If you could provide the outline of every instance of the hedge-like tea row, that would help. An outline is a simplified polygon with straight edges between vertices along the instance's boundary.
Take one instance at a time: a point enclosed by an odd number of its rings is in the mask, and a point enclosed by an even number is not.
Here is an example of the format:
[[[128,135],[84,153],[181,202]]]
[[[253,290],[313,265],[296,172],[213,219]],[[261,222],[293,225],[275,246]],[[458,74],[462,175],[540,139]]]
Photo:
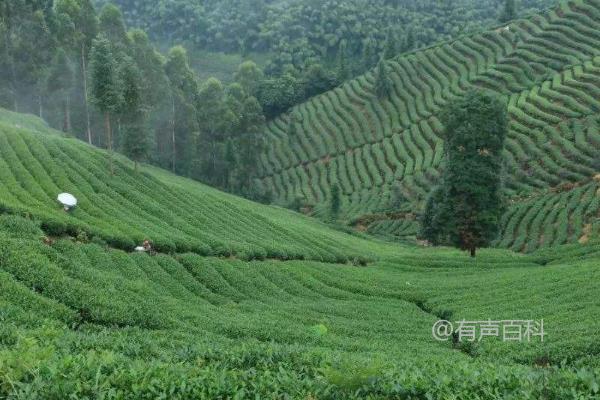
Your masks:
[[[35,133],[14,126],[12,116],[7,116],[0,124],[0,213],[31,215],[42,223],[43,230],[50,236],[78,236],[84,234],[90,239],[99,239],[116,248],[131,251],[146,238],[152,240],[156,249],[163,253],[192,252],[201,255],[234,256],[244,259],[309,259],[329,262],[344,263],[357,259],[374,259],[373,253],[358,251],[360,239],[324,228],[321,224],[283,209],[259,205],[213,190],[202,185],[155,169],[143,169],[139,174],[134,171],[130,162],[117,156],[115,177],[108,173],[106,153],[74,140],[64,138],[48,129]],[[62,192],[70,192],[79,199],[78,207],[68,213],[64,212],[55,197]]]
[[[512,205],[504,216],[498,245],[502,247],[508,247],[516,251],[531,251],[541,248],[547,248],[571,242],[587,243],[600,233],[600,183],[590,183],[579,187],[565,189],[561,192],[553,192],[520,201]]]
[[[385,209],[391,186],[402,185],[413,210],[419,210],[435,179],[422,180],[423,171],[439,169],[443,153],[439,112],[446,104],[473,87],[486,88],[506,97],[509,107],[510,129],[505,160],[508,172],[507,195],[512,196],[542,190],[568,182],[586,181],[598,171],[599,131],[596,117],[600,108],[600,2],[596,0],[576,0],[562,3],[554,10],[486,32],[469,36],[396,58],[388,63],[394,90],[388,99],[378,99],[374,93],[375,76],[370,72],[291,110],[289,114],[270,122],[265,130],[269,136],[268,147],[261,159],[262,186],[272,190],[280,204],[289,204],[299,195],[316,204],[315,215],[325,215],[332,185],[338,183],[344,195],[342,218],[349,220]],[[389,234],[400,234],[397,224],[389,224]],[[376,232],[385,234],[386,228],[379,225]],[[379,201],[366,200],[379,197]]]
[[[185,254],[175,256],[136,254],[65,240],[43,245],[40,225],[28,219],[0,215],[0,398],[183,398],[307,398],[314,397],[330,399],[403,398],[408,394],[417,398],[469,398],[478,393],[484,398],[597,398],[600,372],[593,359],[597,354],[599,280],[590,278],[597,274],[600,246],[553,247],[538,254],[524,255],[504,250],[482,250],[476,260],[457,250],[393,246],[384,259],[368,268],[345,267],[308,261],[244,261]],[[546,342],[505,343],[491,338],[462,349],[431,338],[431,327],[442,315],[452,321],[526,318],[546,320]],[[544,369],[533,365],[542,362],[553,365]],[[368,241],[359,245],[368,251]]]

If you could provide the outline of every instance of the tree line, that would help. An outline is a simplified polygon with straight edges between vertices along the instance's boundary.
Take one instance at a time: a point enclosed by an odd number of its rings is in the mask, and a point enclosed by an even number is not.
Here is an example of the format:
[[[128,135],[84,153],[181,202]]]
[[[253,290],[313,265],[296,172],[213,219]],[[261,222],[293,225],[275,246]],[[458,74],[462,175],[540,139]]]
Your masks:
[[[91,0],[16,0],[0,4],[0,41],[3,56],[0,60],[0,106],[19,112],[34,113],[47,121],[54,127],[94,145],[123,153],[136,162],[146,161],[174,172],[253,199],[269,202],[270,193],[256,193],[252,180],[257,175],[258,157],[264,146],[261,128],[266,118],[273,117],[308,98],[330,89],[349,79],[356,70],[345,41],[341,43],[335,66],[332,71],[317,63],[311,65],[301,74],[289,72],[276,76],[267,75],[252,60],[240,64],[231,84],[225,85],[214,77],[202,82],[190,66],[186,50],[181,46],[174,46],[163,55],[157,50],[145,32],[140,29],[128,30],[121,9],[109,3],[97,12]],[[363,62],[359,68],[369,69],[382,58],[391,58],[399,51],[394,33],[391,29],[387,34],[384,52],[380,55],[376,46],[366,47]],[[381,74],[383,86],[377,93],[385,97],[391,89],[391,81]],[[379,72],[388,74],[381,62]],[[112,155],[108,167],[113,170]],[[411,38],[405,46],[413,46]]]
[[[0,3],[0,106],[19,112],[33,113],[47,120],[52,126],[97,146],[122,152],[136,162],[145,161],[212,185],[256,199],[268,201],[269,193],[255,193],[251,182],[257,171],[257,157],[263,146],[261,130],[265,117],[258,97],[258,85],[264,80],[262,71],[252,62],[244,62],[239,68],[233,83],[226,85],[213,78],[201,82],[189,64],[186,50],[180,46],[172,47],[165,56],[158,52],[144,31],[137,29],[128,30],[119,7],[109,4],[97,12],[90,0],[13,0]],[[112,156],[109,168],[113,169]]]
[[[404,52],[478,30],[555,4],[555,0],[494,0],[454,0],[441,2],[437,0],[294,0],[154,0],[140,1],[118,0],[95,0],[98,5],[113,1],[122,8],[129,24],[145,29],[157,43],[181,42],[186,48],[240,54],[244,56],[257,54],[267,59],[264,69],[267,80],[261,103],[269,117],[286,111],[291,106],[375,67],[382,55],[389,58]]]

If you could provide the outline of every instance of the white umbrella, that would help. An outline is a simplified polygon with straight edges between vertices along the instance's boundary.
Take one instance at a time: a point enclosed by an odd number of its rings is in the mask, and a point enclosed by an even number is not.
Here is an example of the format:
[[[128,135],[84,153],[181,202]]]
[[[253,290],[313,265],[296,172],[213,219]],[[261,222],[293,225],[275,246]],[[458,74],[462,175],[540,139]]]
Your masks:
[[[72,194],[66,193],[62,193],[58,195],[57,199],[63,206],[71,208],[76,206],[77,204],[77,200]]]

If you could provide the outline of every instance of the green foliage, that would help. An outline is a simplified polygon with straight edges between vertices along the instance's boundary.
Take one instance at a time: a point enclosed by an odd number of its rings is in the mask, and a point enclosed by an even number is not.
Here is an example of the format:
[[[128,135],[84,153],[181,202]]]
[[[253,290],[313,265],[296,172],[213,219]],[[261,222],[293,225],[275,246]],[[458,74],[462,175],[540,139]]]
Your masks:
[[[378,47],[376,41],[370,38],[365,45],[363,50],[362,59],[363,65],[362,70],[367,71],[373,68],[379,62]]]
[[[390,28],[387,33],[386,40],[383,53],[383,59],[386,60],[391,59],[398,54],[397,43],[397,39],[395,35],[393,30]]]
[[[148,155],[150,146],[148,141],[147,128],[143,122],[143,117],[139,116],[138,118],[130,121],[124,126],[123,145],[123,153],[136,163],[136,170],[137,168],[137,163],[144,160]]]
[[[118,66],[118,81],[120,86],[121,96],[121,103],[118,108],[119,113],[126,119],[136,119],[137,115],[142,112],[142,94],[141,90],[142,80],[142,75],[135,62],[132,58],[127,56],[122,59]]]
[[[501,250],[482,250],[475,261],[454,250],[391,245],[337,232],[307,218],[276,207],[259,206],[148,166],[133,174],[128,160],[117,158],[115,177],[103,170],[103,153],[48,129],[41,120],[0,110],[0,211],[0,235],[0,398],[182,398],[243,398],[358,399],[370,398],[475,399],[595,399],[599,394],[597,278],[599,246],[593,237],[599,233],[599,182],[593,180],[600,145],[597,86],[600,69],[593,32],[597,24],[598,1],[565,4],[561,10],[510,26],[510,30],[468,37],[390,61],[389,75],[398,89],[382,102],[374,96],[375,76],[372,72],[298,107],[261,130],[260,101],[211,80],[198,99],[198,84],[183,53],[175,50],[166,64],[172,91],[156,90],[169,100],[166,108],[147,85],[142,106],[155,107],[157,140],[170,138],[171,126],[182,154],[195,148],[201,129],[216,138],[212,143],[230,167],[239,168],[243,155],[237,141],[248,140],[259,149],[250,163],[264,175],[250,186],[263,197],[275,192],[278,205],[294,200],[301,211],[323,212],[333,183],[346,193],[342,215],[381,209],[400,192],[411,210],[418,210],[434,181],[454,183],[470,168],[458,168],[467,161],[488,155],[483,151],[442,162],[444,152],[478,145],[498,122],[493,114],[483,121],[478,109],[458,108],[442,119],[439,110],[475,85],[507,95],[511,127],[504,156],[511,207],[503,216],[501,246],[530,251],[543,245],[544,251],[523,255]],[[44,50],[50,11],[0,24],[0,32],[12,31],[7,57],[0,57],[2,87],[11,106],[13,90],[21,107],[45,71],[25,65],[50,65],[52,52],[31,51],[34,45]],[[450,309],[455,320],[542,318],[552,323],[551,341],[518,344],[496,341],[459,345],[463,352],[431,339],[432,323]],[[158,28],[176,35],[188,31],[193,42],[203,41],[198,17],[208,17],[199,3],[164,1],[161,8],[147,2],[127,2],[130,7],[144,7],[171,18]],[[259,3],[243,1],[239,19],[228,2],[207,3],[206,9],[223,11],[221,32],[236,33],[234,21],[252,20],[251,10],[265,11]],[[444,149],[440,138],[445,130],[467,134],[455,122],[478,116],[476,138]],[[139,69],[161,59],[137,36],[139,43],[129,54]],[[409,216],[378,222],[383,231],[414,232]],[[69,215],[55,202],[57,192],[71,190],[81,202]],[[0,2],[0,13],[26,12],[35,2]],[[144,238],[150,238],[161,255],[129,254]],[[200,121],[197,100],[214,99],[218,107],[204,109],[217,121]],[[302,74],[291,73],[301,98],[306,95]],[[254,40],[229,41],[240,49],[253,46]],[[318,21],[320,4],[310,3],[317,12],[303,14]],[[61,236],[54,244],[42,242],[42,235]],[[355,34],[337,25],[330,23],[343,37]],[[363,268],[314,262],[346,263],[350,260]],[[336,34],[328,31],[334,52],[337,47]],[[214,34],[222,44],[234,36]],[[128,58],[113,54],[119,65]],[[221,130],[218,119],[231,120]],[[466,139],[455,134],[448,140]]]
[[[450,104],[443,112],[442,116],[445,127],[444,137],[446,157],[440,188],[435,190],[428,202],[425,212],[423,231],[425,238],[435,243],[447,243],[469,251],[473,257],[477,248],[489,246],[498,234],[501,216],[503,212],[502,186],[502,156],[507,130],[507,117],[506,106],[500,99],[489,93],[474,91],[470,91],[462,98]]]
[[[128,39],[124,20],[120,9],[113,4],[109,3],[103,7],[99,15],[99,27],[101,31],[112,44],[119,46],[126,46],[129,40]]]
[[[247,95],[252,96],[256,96],[258,92],[259,86],[263,78],[263,73],[254,62],[250,61],[244,61],[239,67],[234,77],[236,81],[241,85]]]
[[[198,134],[199,130],[196,104],[198,92],[198,83],[189,65],[186,50],[180,46],[170,48],[164,68],[169,83],[171,95],[170,119],[170,135],[165,141],[165,147],[169,148],[171,157],[167,164],[173,172],[187,176],[191,174],[193,160],[195,153],[194,134]]]
[[[345,399],[386,398],[589,398],[597,398],[600,373],[594,352],[600,323],[592,300],[600,289],[598,280],[589,278],[598,272],[598,244],[557,247],[527,256],[504,250],[483,250],[475,261],[453,249],[399,246],[335,231],[318,222],[277,207],[266,207],[243,200],[151,167],[134,174],[122,158],[116,158],[117,176],[96,167],[103,159],[101,152],[35,123],[35,133],[13,125],[32,116],[12,120],[10,113],[4,113],[0,128],[0,205],[4,213],[28,215],[40,221],[9,215],[0,216],[0,398],[113,398],[304,398]],[[459,346],[478,356],[474,358],[430,337],[432,324],[441,316],[451,315],[456,320],[537,318],[531,310],[543,310],[557,340],[505,343],[491,338],[476,345]],[[70,214],[64,213],[54,199],[61,188],[75,193],[81,203]],[[159,254],[136,254],[130,251],[145,238],[151,238]],[[317,262],[309,259],[366,265],[370,268]],[[42,241],[42,236],[53,233],[54,242]],[[583,187],[583,199],[592,189]]]
[[[267,116],[273,117],[280,114],[299,102],[304,96],[303,89],[297,78],[290,74],[285,74],[278,78],[273,78],[265,79],[261,86],[258,98]]]
[[[122,145],[123,153],[134,161],[137,171],[137,163],[145,159],[148,155],[150,146],[145,119],[145,110],[143,109],[142,90],[142,78],[141,73],[133,59],[129,57],[125,57],[122,61],[119,67],[119,75],[122,86],[122,90],[123,100],[119,110],[124,123],[123,141]]]
[[[145,29],[162,47],[181,41],[193,50],[193,55],[224,50],[221,56],[242,60],[257,59],[262,67],[266,65],[266,75],[251,61],[245,61],[238,67],[237,78],[247,95],[257,98],[267,117],[273,117],[285,112],[298,103],[334,88],[348,78],[372,68],[383,50],[387,31],[393,28],[397,40],[387,42],[400,52],[407,41],[419,46],[439,38],[453,37],[463,31],[451,27],[446,14],[472,21],[474,30],[480,26],[479,20],[487,20],[491,4],[476,5],[481,14],[458,12],[473,5],[467,0],[451,8],[428,3],[421,8],[409,3],[364,4],[364,0],[315,4],[304,0],[282,7],[279,1],[267,2],[260,0],[249,2],[226,1],[213,4],[203,4],[182,0],[172,4],[157,0],[145,2],[97,1],[98,16],[90,0],[57,0],[53,2],[27,2],[20,0],[3,5],[0,27],[0,104],[15,110],[34,113],[47,120],[49,124],[99,147],[124,149],[124,135],[128,132],[126,119],[139,119],[138,115],[129,112],[110,75],[94,74],[97,64],[90,59],[93,41],[107,39],[113,61],[101,67],[120,71],[132,58],[140,74],[140,102],[144,111],[145,141],[151,144],[147,160],[156,165],[224,187],[225,178],[217,177],[213,182],[211,172],[224,166],[205,168],[206,148],[223,158],[226,142],[241,132],[239,108],[234,103],[222,114],[220,138],[206,143],[199,126],[197,97],[201,84],[181,48],[164,59],[154,48],[145,32],[139,29],[128,30],[128,26]],[[424,31],[420,21],[432,14],[447,23]],[[260,187],[259,193],[277,193],[275,189]],[[98,100],[98,85],[103,86],[104,100]],[[540,2],[527,1],[525,6],[538,7]],[[95,109],[88,106],[89,99],[99,106]],[[104,124],[104,136],[98,133]],[[234,75],[229,67],[226,74]]]
[[[409,51],[414,49],[416,45],[416,42],[415,33],[413,29],[409,29],[405,37],[403,44],[403,50],[404,52]]]
[[[93,39],[97,36],[99,28],[99,22],[93,5],[91,0],[57,0],[55,3],[55,12],[59,21],[63,23],[63,30],[66,26],[68,30],[63,35],[63,41],[72,44],[74,50],[79,54],[83,48],[85,54],[91,47]]]
[[[302,78],[304,82],[304,97],[309,98],[327,91],[334,88],[338,82],[336,75],[321,64],[311,64],[306,70]]]
[[[196,105],[199,130],[198,146],[197,151],[199,167],[195,170],[196,178],[217,187],[227,187],[227,168],[224,164],[225,143],[232,134],[233,127],[237,127],[246,122],[242,116],[236,115],[227,106],[224,88],[221,82],[215,78],[210,78],[201,86],[197,96]]]
[[[0,215],[0,231],[6,232],[17,237],[38,238],[38,239],[42,237],[43,233],[38,222],[15,215]]]
[[[349,79],[351,74],[351,71],[348,58],[348,51],[346,42],[342,41],[339,46],[337,54],[338,54],[337,65],[337,78],[339,82],[343,82]]]
[[[64,111],[63,124],[63,132],[71,132],[71,110],[70,93],[73,88],[74,82],[74,73],[71,63],[63,49],[59,49],[55,57],[48,73],[46,84],[46,90],[51,97],[58,99],[61,103]]]
[[[516,19],[517,16],[515,0],[505,0],[504,8],[503,9],[501,14],[499,18],[499,22],[504,23],[508,22],[514,19]]]
[[[328,333],[328,329],[326,325],[322,324],[318,324],[311,327],[311,329],[314,335],[318,338],[320,338],[326,336]]]
[[[240,2],[236,0],[227,0],[219,2],[199,2],[184,0],[169,5],[165,0],[134,2],[116,0],[117,4],[123,8],[129,24],[146,30],[160,41],[185,42],[198,49],[239,54],[243,57],[247,54],[268,55],[267,73],[275,78],[289,72],[290,67],[299,70],[302,76],[309,65],[315,62],[325,66],[331,71],[336,71],[335,59],[340,42],[348,43],[349,65],[362,64],[362,57],[369,43],[376,45],[374,61],[367,69],[354,68],[351,74],[356,74],[374,66],[389,43],[395,45],[397,51],[388,54],[393,56],[400,52],[449,39],[465,32],[471,32],[495,24],[498,14],[498,2],[494,0],[460,0],[442,3],[434,0],[415,2],[406,0],[396,1],[338,0],[323,2],[304,0],[289,2],[283,0]],[[521,5],[527,13],[554,4],[549,0],[524,0]],[[395,42],[386,41],[390,29],[397,30]],[[97,4],[105,4],[107,0],[97,0]]]
[[[372,361],[364,364],[353,360],[343,360],[338,365],[325,367],[322,372],[326,380],[343,392],[351,393],[357,391],[359,388],[373,385],[383,373],[384,367],[380,361]]]
[[[90,58],[91,76],[91,90],[92,100],[102,112],[117,112],[123,100],[117,62],[112,52],[110,42],[105,37],[101,37],[94,41]]]
[[[389,75],[388,68],[384,59],[383,59],[378,62],[376,73],[375,90],[376,95],[381,99],[389,98],[393,89],[393,82]]]
[[[428,198],[422,215],[421,224],[420,236],[427,239],[430,242],[435,245],[439,245],[444,244],[447,237],[447,229],[449,222],[449,217],[448,213],[451,212],[450,208],[445,205],[445,195],[444,188],[441,186],[433,188]]]
[[[49,71],[46,84],[48,92],[53,95],[59,93],[68,93],[72,88],[74,81],[74,73],[71,62],[63,49],[59,49],[57,52]]]
[[[338,184],[334,184],[331,189],[330,212],[332,219],[336,220],[338,218],[342,204],[341,194],[341,190]]]

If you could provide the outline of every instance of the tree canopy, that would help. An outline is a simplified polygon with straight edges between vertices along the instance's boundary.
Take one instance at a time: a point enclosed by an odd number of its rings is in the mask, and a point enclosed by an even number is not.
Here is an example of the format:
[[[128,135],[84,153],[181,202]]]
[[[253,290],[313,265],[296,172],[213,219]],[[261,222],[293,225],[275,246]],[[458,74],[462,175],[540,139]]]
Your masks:
[[[422,236],[435,244],[449,244],[470,252],[473,257],[477,248],[488,246],[498,233],[499,221],[503,211],[502,186],[502,153],[507,132],[507,107],[505,102],[492,94],[480,91],[470,91],[462,98],[449,104],[442,114],[444,126],[445,165],[442,173],[440,186],[433,190],[427,204],[422,223]]]

